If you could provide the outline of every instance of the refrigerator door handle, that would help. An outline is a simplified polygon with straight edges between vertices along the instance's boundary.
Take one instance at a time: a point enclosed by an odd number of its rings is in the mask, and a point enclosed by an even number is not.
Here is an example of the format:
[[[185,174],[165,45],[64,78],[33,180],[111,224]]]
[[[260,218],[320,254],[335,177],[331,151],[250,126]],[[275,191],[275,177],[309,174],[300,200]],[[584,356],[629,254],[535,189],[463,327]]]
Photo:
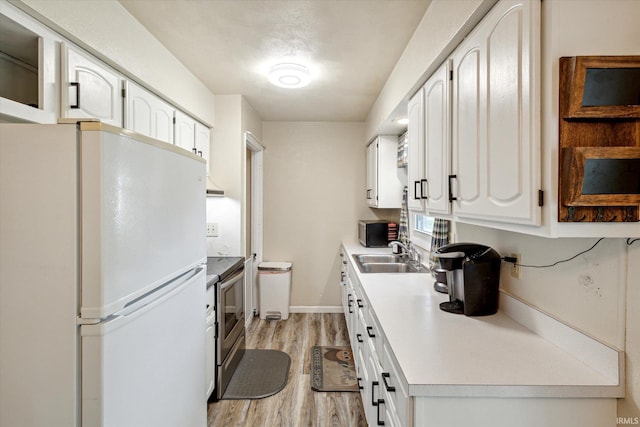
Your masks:
[[[94,325],[99,323],[105,319],[95,318],[83,318],[79,316],[78,316],[76,320],[76,324],[79,325]]]
[[[120,323],[127,320],[129,316],[137,312],[145,310],[147,306],[154,305],[166,299],[177,289],[181,287],[204,271],[204,267],[198,267],[161,286],[154,291],[146,294],[128,303],[125,308],[114,314],[101,319],[89,318],[84,318],[78,317],[78,325],[86,325],[90,327],[93,325],[112,325]]]
[[[204,270],[203,266],[197,268],[186,273],[169,282],[168,282],[149,293],[143,295],[131,301],[125,305],[124,309],[114,315],[121,316],[125,316],[153,302],[174,290],[190,280]]]

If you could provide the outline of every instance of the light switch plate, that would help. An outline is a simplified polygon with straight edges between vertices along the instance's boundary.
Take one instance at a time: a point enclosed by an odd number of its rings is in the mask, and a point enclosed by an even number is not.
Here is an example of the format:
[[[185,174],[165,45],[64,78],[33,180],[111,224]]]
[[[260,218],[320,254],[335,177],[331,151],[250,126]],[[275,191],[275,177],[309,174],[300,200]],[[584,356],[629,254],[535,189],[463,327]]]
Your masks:
[[[219,224],[217,223],[207,223],[207,231],[206,236],[209,237],[218,237],[219,235]]]

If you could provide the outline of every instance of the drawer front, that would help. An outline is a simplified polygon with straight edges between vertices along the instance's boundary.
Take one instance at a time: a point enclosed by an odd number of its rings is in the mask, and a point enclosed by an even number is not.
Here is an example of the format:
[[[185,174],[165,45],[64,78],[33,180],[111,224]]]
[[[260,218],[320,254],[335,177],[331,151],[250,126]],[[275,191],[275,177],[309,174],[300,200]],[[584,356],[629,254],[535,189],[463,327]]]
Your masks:
[[[392,427],[404,427],[408,425],[400,421],[398,416],[398,412],[394,402],[389,393],[385,391],[383,386],[382,390],[383,400],[379,402],[380,408],[380,420],[384,422],[385,427],[391,426]]]
[[[365,339],[370,340],[377,355],[379,359],[382,359],[382,346],[383,338],[380,329],[377,323],[369,310],[365,310],[365,322],[366,326],[365,331]],[[382,366],[382,362],[379,360],[380,366]]]
[[[400,373],[392,353],[386,340],[383,345],[382,360],[382,371],[380,377],[381,385],[385,391],[394,408],[398,419],[403,426],[409,425],[410,418],[410,400],[408,394],[408,387]]]

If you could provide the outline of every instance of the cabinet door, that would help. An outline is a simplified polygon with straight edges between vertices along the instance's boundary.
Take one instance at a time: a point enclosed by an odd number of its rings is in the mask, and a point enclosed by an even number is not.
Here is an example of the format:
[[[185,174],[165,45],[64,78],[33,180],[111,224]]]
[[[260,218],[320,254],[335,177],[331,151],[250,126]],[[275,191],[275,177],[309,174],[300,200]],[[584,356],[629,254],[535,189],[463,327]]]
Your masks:
[[[448,181],[451,166],[450,133],[450,84],[448,63],[445,63],[433,74],[424,86],[424,159],[426,182],[426,194],[423,194],[427,211],[432,214],[450,214],[450,207]]]
[[[215,312],[209,313],[207,318],[205,342],[206,342],[206,380],[207,386],[206,399],[210,396],[215,386],[216,357],[215,346]]]
[[[366,368],[368,375],[368,385],[367,394],[363,403],[365,414],[368,424],[372,426],[381,425],[380,422],[384,422],[384,414],[383,407],[379,405],[379,400],[383,399],[382,384],[381,378],[379,375],[379,364],[375,350],[371,343],[368,342],[363,346]]]
[[[189,151],[193,152],[195,145],[195,127],[196,121],[180,111],[176,110],[175,112],[174,135],[174,144]]]
[[[28,121],[38,123],[56,123],[59,117],[60,99],[59,80],[60,60],[59,37],[43,25],[7,2],[1,2],[0,7],[0,114],[10,121]]]
[[[376,139],[369,147],[371,151],[369,169],[372,175],[370,178],[372,181],[372,192],[374,203],[370,206],[380,208],[400,208],[402,204],[402,196],[404,183],[399,174],[397,165],[398,143],[398,136],[379,135]]]
[[[409,209],[413,210],[422,211],[424,207],[423,201],[424,165],[424,145],[425,141],[424,114],[424,90],[420,89],[410,100],[408,104],[408,162],[407,171],[408,191],[407,204]]]
[[[61,98],[62,106],[61,110],[63,118],[93,118],[105,123],[120,127],[123,127],[123,106],[121,92],[122,80],[119,74],[105,64],[67,45],[62,45],[63,79]]]
[[[538,105],[539,55],[539,3],[507,0],[497,4],[456,51],[453,56],[454,81],[453,86],[453,172],[456,184],[454,211],[461,217],[474,218],[540,225],[540,209],[537,204],[537,191],[540,187],[539,138],[537,130],[539,123]]]
[[[210,129],[196,121],[195,126],[195,147],[196,153],[202,157],[206,160],[206,173],[209,177],[210,153]]]
[[[132,82],[128,81],[125,83],[126,89],[126,93],[124,105],[125,113],[125,128],[157,139],[169,143],[173,143],[173,120],[175,108],[150,92]]]
[[[370,144],[367,148],[367,183],[366,196],[368,205],[373,207],[377,206],[377,140]]]

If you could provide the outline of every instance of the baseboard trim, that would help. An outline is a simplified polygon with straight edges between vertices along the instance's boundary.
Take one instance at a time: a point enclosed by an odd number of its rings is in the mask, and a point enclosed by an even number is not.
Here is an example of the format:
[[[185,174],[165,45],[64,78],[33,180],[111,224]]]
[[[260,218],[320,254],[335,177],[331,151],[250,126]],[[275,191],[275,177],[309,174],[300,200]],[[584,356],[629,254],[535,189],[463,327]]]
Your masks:
[[[290,313],[343,313],[344,309],[341,305],[337,306],[290,306]]]

